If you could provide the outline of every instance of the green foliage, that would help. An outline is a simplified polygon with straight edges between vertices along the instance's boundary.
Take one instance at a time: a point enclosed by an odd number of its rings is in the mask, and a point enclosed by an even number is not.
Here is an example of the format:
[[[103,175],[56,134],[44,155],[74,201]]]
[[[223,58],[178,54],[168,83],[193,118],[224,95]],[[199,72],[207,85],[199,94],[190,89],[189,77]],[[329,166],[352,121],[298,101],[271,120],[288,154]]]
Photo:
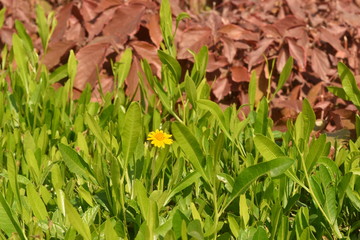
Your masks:
[[[21,23],[17,23],[17,33],[13,37],[12,50],[2,50],[4,72],[0,79],[0,238],[30,239],[35,236],[40,239],[335,239],[357,239],[360,222],[360,165],[360,140],[350,141],[347,147],[327,142],[326,135],[314,136],[315,115],[308,101],[304,99],[302,111],[294,123],[288,123],[288,131],[276,135],[272,130],[272,121],[269,117],[269,96],[255,103],[257,75],[252,73],[249,89],[250,114],[241,122],[238,117],[240,109],[230,106],[223,110],[210,99],[210,87],[205,78],[208,55],[206,46],[194,54],[194,67],[183,75],[174,46],[169,2],[164,0],[161,7],[161,27],[164,37],[164,47],[158,52],[162,63],[161,78],[153,75],[149,63],[144,59],[141,64],[144,74],[140,74],[139,90],[141,97],[137,103],[124,95],[124,83],[131,65],[132,54],[130,49],[126,49],[119,62],[112,64],[117,86],[113,91],[102,97],[102,102],[91,102],[91,88],[86,88],[78,100],[72,100],[72,88],[78,64],[72,51],[67,64],[58,68],[51,73],[41,64]],[[148,133],[157,129],[172,134],[174,142],[158,149],[145,139]],[[350,72],[341,64],[339,70],[344,85],[344,94],[357,105],[357,93]],[[46,19],[39,7],[37,13],[39,29],[45,52],[51,30],[51,16]],[[272,97],[281,89],[291,72],[293,60],[288,59]],[[55,91],[52,84],[64,78],[69,80]],[[356,123],[359,136],[360,121],[357,115]],[[11,79],[9,87],[4,77]],[[180,15],[177,19],[182,20],[187,15]],[[332,147],[334,154],[328,155]]]

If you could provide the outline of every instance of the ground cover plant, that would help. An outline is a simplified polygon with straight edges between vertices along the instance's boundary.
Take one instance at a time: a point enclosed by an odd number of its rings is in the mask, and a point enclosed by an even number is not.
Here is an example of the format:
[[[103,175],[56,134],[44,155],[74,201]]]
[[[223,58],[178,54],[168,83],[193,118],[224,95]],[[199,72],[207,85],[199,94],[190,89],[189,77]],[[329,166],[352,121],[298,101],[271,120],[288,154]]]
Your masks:
[[[345,143],[316,132],[316,116],[308,100],[303,99],[301,112],[294,121],[287,121],[287,132],[273,131],[274,122],[269,116],[269,106],[290,76],[293,66],[293,58],[288,58],[274,87],[269,86],[261,100],[256,97],[257,76],[255,70],[251,74],[248,91],[248,115],[243,112],[244,106],[232,105],[223,110],[210,98],[211,88],[205,77],[209,57],[207,47],[203,47],[197,52],[190,52],[195,64],[183,74],[181,65],[178,60],[169,2],[164,0],[160,10],[160,27],[164,40],[158,53],[161,63],[160,78],[154,75],[149,60],[142,59],[137,90],[140,100],[134,101],[135,94],[126,95],[125,80],[130,71],[133,55],[131,48],[126,49],[119,60],[111,65],[115,82],[113,91],[104,92],[99,84],[100,101],[91,101],[92,88],[89,84],[75,101],[73,88],[78,62],[73,51],[60,70],[50,72],[33,49],[33,43],[21,22],[16,22],[17,32],[12,35],[12,49],[5,47],[1,51],[0,101],[0,237],[16,239],[358,239],[360,223],[359,169],[360,153],[360,117],[356,117],[356,138]],[[352,72],[340,62],[337,69],[343,87],[329,87],[331,92],[360,108],[360,92]],[[45,16],[40,6],[37,11],[37,22],[44,52],[54,29],[53,15]],[[188,15],[180,14],[176,21],[180,21]],[[63,83],[56,89],[52,86],[59,81]],[[269,63],[269,83],[272,68]]]

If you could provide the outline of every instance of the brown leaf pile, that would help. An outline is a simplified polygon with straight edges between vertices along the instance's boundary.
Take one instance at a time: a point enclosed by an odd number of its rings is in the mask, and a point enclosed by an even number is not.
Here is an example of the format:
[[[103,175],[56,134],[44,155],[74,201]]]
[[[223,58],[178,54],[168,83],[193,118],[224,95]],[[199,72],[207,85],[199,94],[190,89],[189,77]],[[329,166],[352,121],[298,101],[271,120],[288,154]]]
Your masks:
[[[246,104],[248,100],[247,90],[251,70],[255,70],[259,79],[257,89],[257,101],[267,92],[272,60],[276,59],[270,88],[275,89],[279,74],[289,56],[293,57],[295,61],[294,69],[291,77],[272,102],[271,114],[277,128],[281,129],[287,119],[296,117],[301,108],[303,98],[308,98],[317,115],[320,130],[334,131],[343,128],[354,129],[354,116],[356,111],[354,107],[328,93],[325,87],[331,85],[340,85],[336,69],[337,62],[342,61],[352,69],[358,81],[360,72],[359,50],[360,44],[360,0],[343,0],[339,1],[325,0],[219,0],[213,1],[181,0],[170,0],[174,17],[184,11],[192,17],[181,22],[175,39],[178,51],[178,57],[184,69],[190,68],[193,60],[188,48],[196,52],[204,45],[209,46],[209,63],[207,69],[207,77],[212,87],[213,99],[223,106],[233,103]],[[126,81],[128,95],[134,94],[138,80],[137,72],[140,71],[140,59],[145,58],[150,62],[155,74],[160,74],[160,63],[157,54],[162,39],[159,24],[159,8],[160,0],[80,0],[76,1],[56,0],[0,0],[0,5],[7,8],[4,26],[0,31],[0,45],[11,45],[11,36],[14,31],[14,20],[18,19],[23,22],[46,66],[50,69],[54,69],[65,62],[71,49],[75,51],[79,65],[74,87],[79,94],[88,82],[92,86],[94,98],[98,97],[98,85],[101,84],[104,91],[111,90],[113,81],[110,60],[116,61],[127,47],[133,48],[134,57],[129,76]],[[35,4],[41,4],[47,12],[55,10],[58,23],[50,42],[48,52],[43,55],[35,21],[34,10]]]

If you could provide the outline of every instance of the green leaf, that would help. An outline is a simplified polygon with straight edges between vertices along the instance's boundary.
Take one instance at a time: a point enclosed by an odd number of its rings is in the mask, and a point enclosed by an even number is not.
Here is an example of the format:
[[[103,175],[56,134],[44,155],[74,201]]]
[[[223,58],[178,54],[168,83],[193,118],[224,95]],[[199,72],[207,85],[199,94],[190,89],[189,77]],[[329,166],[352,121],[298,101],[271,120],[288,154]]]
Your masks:
[[[171,198],[181,191],[188,187],[194,183],[199,179],[201,175],[200,173],[196,171],[196,172],[189,173],[186,177],[171,190],[164,203],[164,206],[169,202]]]
[[[86,179],[90,179],[91,177],[91,170],[88,164],[83,160],[81,156],[76,153],[72,148],[61,143],[59,145],[59,149],[62,155],[64,161],[69,170],[73,173],[85,178]]]
[[[84,223],[76,209],[72,206],[70,202],[65,197],[65,209],[67,217],[72,227],[74,227],[77,232],[86,240],[92,240],[90,230],[88,225]]]
[[[231,136],[229,132],[229,126],[228,122],[225,121],[225,117],[224,114],[220,108],[219,105],[214,102],[210,100],[204,99],[199,99],[197,102],[198,107],[202,109],[206,110],[212,113],[212,114],[216,119],[218,122],[220,127],[223,131],[226,136],[231,140],[232,140]]]
[[[197,106],[196,105],[197,99],[196,86],[192,78],[187,73],[185,77],[185,87],[186,95],[193,107]]]
[[[293,58],[291,57],[290,56],[286,63],[280,75],[278,83],[276,89],[274,93],[274,95],[281,89],[287,80],[289,78],[292,71],[293,65]]]
[[[252,239],[255,240],[264,240],[269,239],[265,230],[262,226],[259,226],[256,231]]]
[[[228,218],[227,218],[228,220],[230,229],[235,238],[237,239],[239,235],[239,231],[240,227],[235,218],[232,214],[228,214]]]
[[[354,76],[348,67],[344,64],[340,62],[338,64],[338,71],[340,78],[341,79],[343,88],[346,94],[352,102],[356,105],[359,110],[360,108],[360,90],[357,85]]]
[[[49,217],[48,213],[44,204],[38,193],[33,185],[31,183],[26,186],[27,194],[27,199],[36,218],[37,218],[40,220],[47,220]]]
[[[235,180],[232,193],[231,193],[229,199],[228,197],[227,205],[231,203],[235,198],[241,194],[245,193],[246,191],[255,180],[264,174],[269,173],[271,177],[275,177],[280,175],[286,171],[295,161],[293,159],[286,157],[280,157],[275,159],[257,164],[244,169]]]
[[[191,77],[194,81],[196,86],[200,86],[199,85],[204,78],[206,73],[206,70],[208,62],[208,50],[207,46],[203,46],[199,51],[197,54],[192,53],[194,57],[194,65],[191,71]]]
[[[285,155],[277,144],[272,141],[272,140],[265,136],[257,133],[254,139],[254,143],[257,149],[262,155],[265,159],[267,161],[273,160],[273,159],[285,156]]]
[[[350,101],[350,100],[345,91],[343,88],[331,86],[327,86],[327,89],[336,96],[348,101]]]
[[[162,0],[161,2],[159,14],[160,16],[160,27],[161,31],[167,50],[172,57],[175,57],[176,55],[175,49],[173,45],[172,23],[172,14],[170,6],[169,0]]]
[[[17,219],[17,217],[12,211],[10,207],[4,197],[2,193],[0,193],[0,229],[4,231],[5,231],[8,236],[11,236],[13,232],[17,232],[21,240],[23,240],[27,239],[23,232]]]
[[[38,28],[39,36],[40,36],[44,52],[47,48],[49,35],[49,27],[47,23],[47,21],[44,10],[41,5],[37,5],[36,8],[36,21]]]
[[[4,22],[6,10],[6,7],[3,7],[0,11],[0,30],[2,27]]]
[[[194,135],[193,135],[189,129],[189,128],[182,124],[177,122],[173,122],[171,126],[172,126],[172,132],[176,141],[178,142],[178,144],[185,154],[196,170],[200,172],[202,176],[206,179],[208,179],[202,166],[204,155],[198,142]]]
[[[124,126],[123,126],[121,135],[122,139],[122,145],[123,155],[126,162],[128,162],[130,158],[131,158],[135,151],[138,141],[142,134],[142,117],[140,104],[136,102],[132,102],[126,112],[124,122]]]
[[[116,80],[118,84],[118,88],[123,88],[123,85],[125,80],[129,73],[131,67],[132,59],[132,52],[130,48],[127,48],[123,53],[119,62],[116,63],[114,71],[114,75],[116,76]]]
[[[304,99],[303,102],[303,106],[302,111],[303,115],[304,127],[303,132],[304,130],[304,139],[307,143],[308,142],[310,135],[313,129],[314,129],[316,117],[314,112],[310,104],[307,99]]]
[[[187,233],[192,237],[197,240],[202,240],[204,239],[204,235],[202,230],[200,221],[198,220],[194,220],[190,222],[189,223],[187,227]]]
[[[67,67],[68,75],[71,83],[72,81],[72,84],[74,80],[77,72],[77,61],[73,50],[71,50],[70,53],[68,60]],[[73,84],[70,85],[73,86]]]
[[[323,153],[324,151],[326,140],[326,136],[327,135],[323,134],[317,139],[312,141],[310,147],[309,151],[306,157],[305,162],[307,169],[308,172],[310,172],[312,168]]]
[[[108,151],[111,152],[111,150],[109,146],[110,145],[103,136],[102,134],[102,130],[101,129],[97,123],[92,116],[88,113],[86,113],[85,116],[85,121],[88,126],[90,130],[95,136],[97,140],[99,140]]]
[[[159,50],[158,51],[158,55],[161,62],[168,67],[174,78],[177,82],[179,82],[181,77],[181,66],[177,60],[175,58],[168,54],[163,51]]]
[[[266,98],[264,97],[263,97],[260,102],[259,107],[258,105],[257,111],[255,123],[254,128],[255,133],[260,133],[266,136],[267,135],[268,125],[268,103]]]
[[[257,79],[256,72],[254,69],[251,73],[251,76],[248,91],[249,99],[249,103],[251,107],[251,110],[253,110],[255,106],[256,89],[257,83]]]

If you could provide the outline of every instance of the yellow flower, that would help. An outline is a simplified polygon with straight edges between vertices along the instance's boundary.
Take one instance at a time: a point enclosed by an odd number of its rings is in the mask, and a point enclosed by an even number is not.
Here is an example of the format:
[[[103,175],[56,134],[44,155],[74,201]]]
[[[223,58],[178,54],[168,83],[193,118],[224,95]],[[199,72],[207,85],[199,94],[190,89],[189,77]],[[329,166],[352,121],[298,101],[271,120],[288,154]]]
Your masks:
[[[161,130],[156,129],[158,130],[149,133],[147,140],[151,140],[151,143],[157,147],[161,147],[164,148],[165,146],[165,144],[167,144],[169,145],[173,143],[173,141],[171,138],[172,135],[165,133]]]

